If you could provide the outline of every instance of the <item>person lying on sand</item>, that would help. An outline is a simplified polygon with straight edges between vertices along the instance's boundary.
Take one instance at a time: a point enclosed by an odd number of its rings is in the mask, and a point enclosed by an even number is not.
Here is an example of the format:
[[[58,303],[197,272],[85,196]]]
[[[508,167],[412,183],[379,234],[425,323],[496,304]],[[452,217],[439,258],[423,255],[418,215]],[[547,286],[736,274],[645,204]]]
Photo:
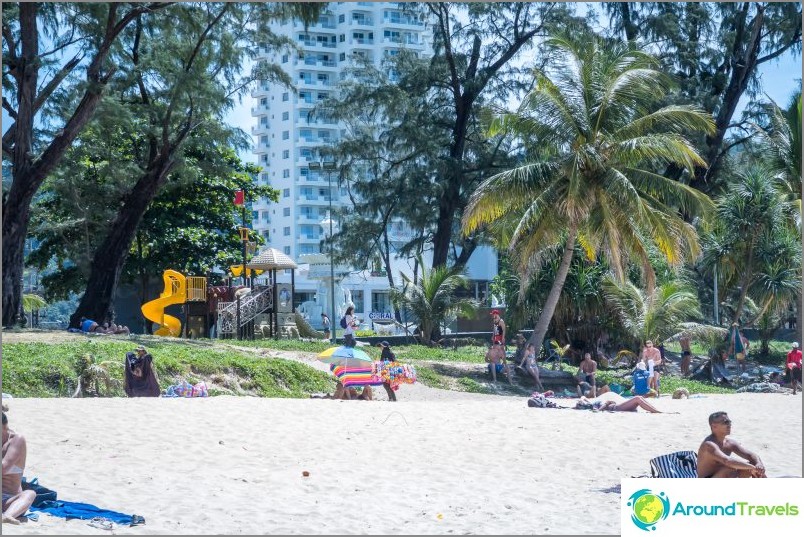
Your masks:
[[[36,493],[31,490],[23,490],[21,484],[26,462],[27,448],[25,438],[21,435],[15,433],[9,429],[7,416],[3,411],[2,416],[2,523],[19,524],[18,517],[23,516],[36,498]]]
[[[726,437],[731,434],[731,421],[725,411],[714,412],[709,417],[709,422],[711,434],[705,438],[699,449],[698,454],[697,472],[699,478],[766,478],[765,468],[758,455],[740,445],[737,441]],[[749,462],[744,462],[731,457],[733,453]]]
[[[585,409],[615,411],[637,411],[638,407],[651,413],[662,413],[640,396],[636,396],[629,398],[623,397],[613,392],[608,392],[594,398],[581,397],[576,405],[575,409]]]

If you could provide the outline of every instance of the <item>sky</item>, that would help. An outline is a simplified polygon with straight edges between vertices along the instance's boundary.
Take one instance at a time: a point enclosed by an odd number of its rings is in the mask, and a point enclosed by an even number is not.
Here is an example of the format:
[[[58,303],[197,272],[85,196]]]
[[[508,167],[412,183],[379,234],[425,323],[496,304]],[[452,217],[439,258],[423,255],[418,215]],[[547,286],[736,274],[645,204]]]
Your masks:
[[[759,67],[759,71],[763,92],[780,106],[785,107],[796,90],[801,88],[802,72],[802,63],[801,54],[786,53],[774,60],[764,63]],[[250,134],[251,126],[255,124],[255,119],[251,115],[250,109],[254,105],[252,97],[245,97],[243,102],[234,108],[226,117],[226,121],[233,126],[239,127]],[[749,98],[744,93],[733,118],[739,118],[744,108],[749,102]],[[241,159],[247,162],[255,162],[255,156],[247,151],[240,154]],[[763,95],[762,100],[767,100]]]
[[[791,96],[797,88],[801,89],[802,65],[801,54],[789,52],[772,61],[767,62],[760,66],[760,75],[763,92],[781,106],[786,106]],[[225,119],[230,125],[238,127],[249,134],[254,123],[250,110],[254,103],[250,96],[246,96],[241,103],[237,104]],[[734,117],[739,118],[742,111],[750,100],[744,95],[738,107]],[[255,162],[255,156],[249,151],[240,152],[240,158],[246,162]],[[3,109],[2,116],[3,133],[11,123],[7,112]],[[579,3],[579,11],[583,12],[589,4]],[[607,20],[604,16],[599,20]],[[510,108],[515,107],[512,102]]]

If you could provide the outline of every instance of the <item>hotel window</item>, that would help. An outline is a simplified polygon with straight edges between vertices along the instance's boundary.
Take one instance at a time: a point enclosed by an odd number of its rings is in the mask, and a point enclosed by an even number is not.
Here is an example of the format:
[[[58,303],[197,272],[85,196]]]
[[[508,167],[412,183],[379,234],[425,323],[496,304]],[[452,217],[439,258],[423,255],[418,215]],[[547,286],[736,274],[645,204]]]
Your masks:
[[[282,154],[282,158],[285,159],[289,159],[289,150],[283,150]]]
[[[284,190],[283,188],[283,197],[287,198],[288,197],[290,196],[290,190],[289,188],[285,188]]]
[[[286,236],[290,236],[290,227],[284,227],[283,230],[283,235]]]
[[[285,121],[289,119],[289,112],[285,111],[287,112],[283,112],[282,116],[282,120]]]
[[[285,207],[284,209],[283,207],[283,216],[290,216],[290,209],[289,207]]]
[[[288,92],[284,92],[282,95],[282,101],[288,101],[289,99],[289,94]]]
[[[283,178],[289,178],[290,174],[290,170],[288,169],[284,169],[283,172]]]

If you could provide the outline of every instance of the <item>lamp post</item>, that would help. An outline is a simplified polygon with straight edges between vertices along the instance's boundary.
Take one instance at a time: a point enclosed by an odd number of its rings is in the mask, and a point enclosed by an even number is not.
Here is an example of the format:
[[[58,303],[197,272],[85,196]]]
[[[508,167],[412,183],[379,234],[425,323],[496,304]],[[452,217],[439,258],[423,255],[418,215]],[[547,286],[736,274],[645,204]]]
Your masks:
[[[326,172],[327,176],[329,193],[328,200],[329,209],[326,218],[321,223],[322,229],[326,232],[326,228],[329,227],[328,237],[330,244],[330,289],[331,311],[330,323],[331,333],[331,343],[336,344],[336,332],[335,295],[334,288],[334,246],[332,238],[333,234],[332,203],[333,194],[331,180],[331,172],[338,168],[336,162],[332,161],[327,161],[321,162],[315,161],[309,163],[308,167],[310,171],[318,171],[322,169]]]

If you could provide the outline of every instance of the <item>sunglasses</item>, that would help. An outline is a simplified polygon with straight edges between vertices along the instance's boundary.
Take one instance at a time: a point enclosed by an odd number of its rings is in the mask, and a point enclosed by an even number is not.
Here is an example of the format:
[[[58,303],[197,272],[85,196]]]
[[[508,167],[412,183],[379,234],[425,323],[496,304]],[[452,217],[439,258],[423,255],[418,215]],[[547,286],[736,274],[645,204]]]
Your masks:
[[[732,423],[733,422],[729,419],[725,420],[722,420],[714,423],[726,425],[731,425]]]

